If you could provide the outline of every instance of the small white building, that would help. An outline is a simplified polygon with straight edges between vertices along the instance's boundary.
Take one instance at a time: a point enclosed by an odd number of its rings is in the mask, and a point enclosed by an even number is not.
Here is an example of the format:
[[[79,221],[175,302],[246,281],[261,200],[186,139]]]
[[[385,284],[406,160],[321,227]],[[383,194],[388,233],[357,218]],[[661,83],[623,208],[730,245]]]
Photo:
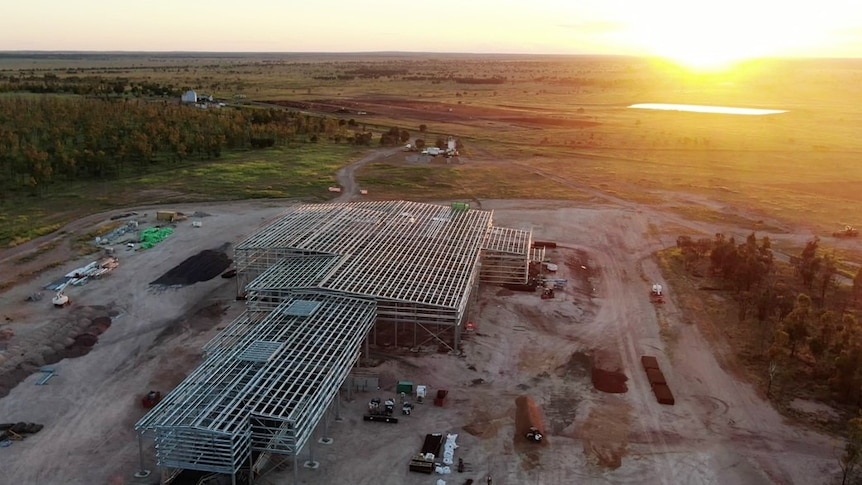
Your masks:
[[[197,103],[198,99],[197,93],[193,90],[190,90],[181,95],[181,102],[184,103]]]

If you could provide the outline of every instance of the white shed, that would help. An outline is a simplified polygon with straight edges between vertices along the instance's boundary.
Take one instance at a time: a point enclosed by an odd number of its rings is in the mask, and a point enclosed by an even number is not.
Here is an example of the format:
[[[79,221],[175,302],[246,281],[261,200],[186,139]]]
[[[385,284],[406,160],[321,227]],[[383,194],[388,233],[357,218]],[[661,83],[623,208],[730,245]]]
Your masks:
[[[184,103],[196,103],[198,99],[197,94],[194,90],[190,90],[181,95],[181,101]]]

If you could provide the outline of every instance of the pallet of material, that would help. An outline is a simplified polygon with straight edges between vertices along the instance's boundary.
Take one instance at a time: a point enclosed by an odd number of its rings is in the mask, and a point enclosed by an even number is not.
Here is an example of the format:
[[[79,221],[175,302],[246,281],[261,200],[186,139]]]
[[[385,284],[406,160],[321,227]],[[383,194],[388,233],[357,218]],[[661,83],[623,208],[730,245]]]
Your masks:
[[[433,460],[426,460],[421,454],[413,457],[409,464],[409,471],[414,472],[430,474],[434,473],[435,464]]]
[[[650,356],[642,356],[641,359],[642,365],[645,370],[650,368],[655,369],[659,369],[658,361],[657,361],[656,357]]]
[[[557,246],[556,242],[548,241],[533,241],[532,246],[534,248],[556,248]]]
[[[390,416],[384,415],[364,415],[363,418],[364,421],[378,422],[393,423],[393,424],[398,423],[398,418]]]
[[[435,468],[435,459],[439,454],[443,439],[442,433],[434,433],[430,434],[426,434],[421,451],[422,452],[412,457],[408,467],[410,471],[429,474],[433,473]]]
[[[646,371],[647,376],[650,383],[652,386],[659,384],[666,385],[667,383],[665,378],[661,370],[652,368],[647,368]]]
[[[653,391],[655,395],[657,400],[660,404],[669,405],[674,405],[675,401],[673,396],[670,390],[667,385],[663,384],[657,384],[653,386]]]

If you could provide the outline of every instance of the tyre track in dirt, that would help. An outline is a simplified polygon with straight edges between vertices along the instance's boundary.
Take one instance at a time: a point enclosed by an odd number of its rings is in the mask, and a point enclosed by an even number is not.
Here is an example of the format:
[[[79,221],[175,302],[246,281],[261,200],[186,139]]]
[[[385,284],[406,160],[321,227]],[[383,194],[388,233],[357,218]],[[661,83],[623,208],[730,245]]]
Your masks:
[[[639,371],[640,365],[637,345],[642,339],[637,333],[634,322],[658,319],[645,309],[645,293],[638,291],[647,281],[630,281],[628,267],[636,267],[642,279],[647,277],[644,265],[654,251],[673,243],[667,235],[654,234],[651,241],[644,239],[643,244],[628,248],[619,238],[603,236],[600,245],[587,249],[596,266],[602,268],[602,292],[606,300],[597,316],[615,329],[619,351],[625,368],[631,371],[631,388],[648,404],[642,408],[641,425],[651,441],[665,454],[671,453],[673,448],[663,437],[668,434],[682,436],[685,442],[697,441],[696,436],[690,436],[691,430],[678,427],[671,421],[661,418],[665,411],[652,411],[652,391]],[[733,415],[742,416],[744,428],[739,425],[715,433],[723,436],[718,444],[732,450],[740,445],[749,451],[748,461],[775,483],[795,483],[789,471],[768,456],[781,453],[788,447],[803,449],[800,439],[789,436],[785,430],[775,431],[771,423],[762,419],[762,407],[772,407],[751,395],[752,391],[731,376],[724,374],[719,379],[734,403]],[[678,216],[634,204],[557,176],[541,173],[547,177],[610,202],[632,210],[653,224],[673,223],[707,233],[714,230],[712,226],[686,220]],[[664,459],[663,463],[672,484],[698,477],[684,475],[697,472],[684,464]],[[672,414],[680,412],[687,418],[696,418],[704,428],[703,433],[718,431],[690,408],[679,409],[679,402]],[[681,316],[677,310],[668,316],[677,321]],[[649,274],[659,272],[657,268],[650,268]],[[631,301],[644,301],[638,305],[632,305]],[[720,399],[710,393],[709,398]]]
[[[635,339],[632,335],[633,322],[639,320],[636,310],[640,305],[632,305],[632,301],[638,301],[638,296],[624,280],[624,271],[623,264],[630,256],[615,248],[607,246],[590,250],[590,256],[594,266],[601,268],[602,280],[600,284],[605,300],[596,317],[600,321],[613,330],[613,335],[623,370],[628,372],[629,398],[634,397],[633,410],[635,415],[632,421],[640,426],[641,432],[648,437],[652,447],[656,447],[662,451],[667,451],[669,447],[663,435],[670,426],[675,433],[679,431],[671,423],[663,423],[650,402],[653,398],[651,390],[639,373],[639,358],[635,346]],[[678,474],[671,461],[665,453],[655,456],[656,464],[664,471],[657,475],[663,477],[673,477],[674,481],[666,481],[662,483],[685,483],[674,480]]]

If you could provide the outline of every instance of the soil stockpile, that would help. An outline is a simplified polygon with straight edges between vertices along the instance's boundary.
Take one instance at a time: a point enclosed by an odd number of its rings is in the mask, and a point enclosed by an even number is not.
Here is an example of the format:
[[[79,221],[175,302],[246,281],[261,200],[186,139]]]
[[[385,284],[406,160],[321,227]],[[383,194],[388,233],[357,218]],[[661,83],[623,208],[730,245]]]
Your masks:
[[[657,400],[660,404],[671,405],[675,405],[675,400],[668,386],[661,384],[657,384],[653,386],[653,390]]]
[[[627,392],[627,377],[620,368],[621,364],[619,356],[615,353],[603,350],[596,350],[591,356],[591,380],[593,385],[597,390],[608,393],[623,393]]]
[[[652,356],[642,356],[641,359],[642,364],[645,370],[648,369],[659,369],[658,361],[657,361],[656,357]]]
[[[151,285],[172,286],[185,286],[209,280],[218,276],[232,265],[232,261],[225,252],[214,250],[205,250],[187,259],[164,274],[156,280],[150,283]]]
[[[646,370],[646,372],[649,382],[654,385],[657,384],[666,384],[665,378],[662,372],[658,369],[653,369],[651,368]]]
[[[523,442],[532,445],[537,445],[539,444],[546,445],[548,441],[544,426],[541,410],[532,398],[528,396],[519,396],[516,400],[515,433],[514,441],[517,443]],[[531,427],[537,428],[544,436],[543,440],[539,443],[529,442],[525,436]]]
[[[597,390],[608,393],[623,393],[627,392],[627,387],[626,383],[627,379],[626,375],[619,371],[610,371],[594,367],[592,370],[592,383]]]

